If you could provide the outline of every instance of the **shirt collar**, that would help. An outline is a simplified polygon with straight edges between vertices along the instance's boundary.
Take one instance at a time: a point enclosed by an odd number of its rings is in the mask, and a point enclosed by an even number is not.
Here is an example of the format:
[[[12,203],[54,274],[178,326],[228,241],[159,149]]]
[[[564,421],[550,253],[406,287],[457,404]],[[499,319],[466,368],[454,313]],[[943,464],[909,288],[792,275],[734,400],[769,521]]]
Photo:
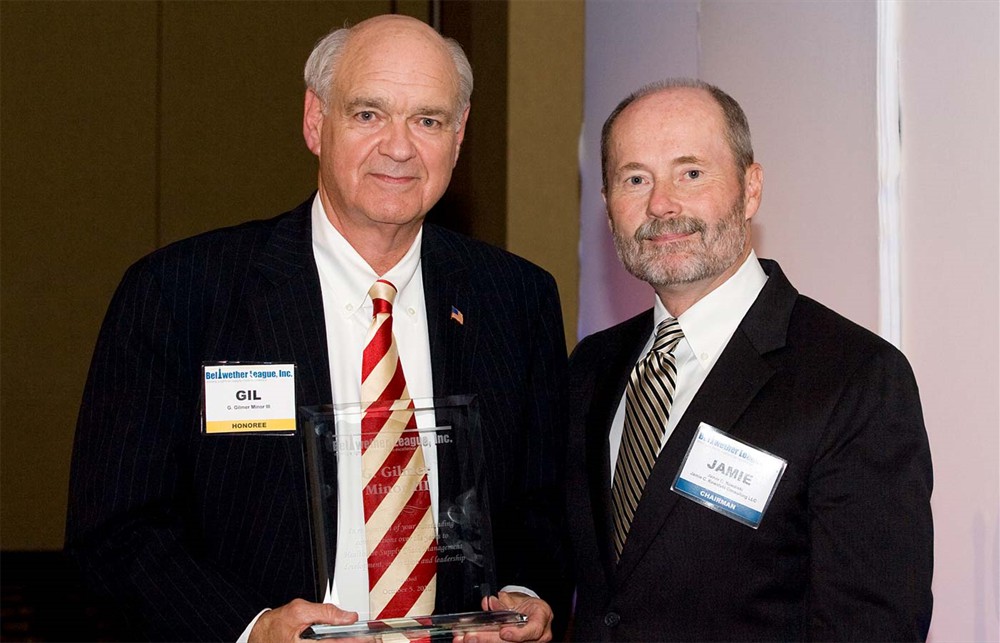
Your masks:
[[[753,249],[736,273],[693,305],[677,319],[684,333],[684,339],[690,347],[694,356],[705,369],[712,367],[766,282],[767,276],[761,267],[755,253]],[[654,313],[654,328],[661,322],[671,316],[659,298],[655,296]]]
[[[332,224],[327,216],[318,193],[313,202],[311,210],[314,252],[320,272],[328,271],[337,278],[325,280],[331,289],[336,308],[342,316],[348,317],[362,310],[367,310],[370,316],[371,304],[367,291],[378,278],[386,279],[396,287],[397,293],[394,309],[401,306],[412,307],[406,291],[420,265],[420,252],[423,228],[419,229],[415,240],[400,261],[380,277]]]

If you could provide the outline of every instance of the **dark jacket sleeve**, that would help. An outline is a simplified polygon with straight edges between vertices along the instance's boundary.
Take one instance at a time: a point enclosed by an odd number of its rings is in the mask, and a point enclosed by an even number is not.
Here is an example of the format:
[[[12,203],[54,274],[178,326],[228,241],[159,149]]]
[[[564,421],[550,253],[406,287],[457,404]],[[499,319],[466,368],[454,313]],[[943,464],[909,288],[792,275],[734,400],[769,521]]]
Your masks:
[[[524,452],[534,491],[527,495],[523,504],[525,533],[530,540],[520,550],[514,550],[524,585],[532,589],[549,602],[556,615],[554,626],[557,637],[566,624],[570,607],[571,589],[568,536],[563,505],[567,429],[565,412],[567,364],[565,339],[560,305],[555,281],[546,273],[529,303],[537,309],[527,311],[531,328],[529,354],[531,359],[526,386],[529,393],[530,434],[536,436]]]
[[[929,627],[932,607],[933,533],[930,499],[932,488],[932,466],[916,383],[904,356],[884,343],[846,377],[847,383],[833,410],[827,434],[820,442],[808,484],[810,551],[809,640],[925,640]]]

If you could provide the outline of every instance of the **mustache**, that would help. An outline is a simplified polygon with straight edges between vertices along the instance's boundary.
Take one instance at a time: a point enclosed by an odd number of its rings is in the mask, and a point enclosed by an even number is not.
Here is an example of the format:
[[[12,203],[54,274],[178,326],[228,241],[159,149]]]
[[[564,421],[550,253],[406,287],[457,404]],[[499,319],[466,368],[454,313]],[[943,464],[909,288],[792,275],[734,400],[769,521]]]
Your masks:
[[[704,221],[693,217],[683,216],[678,216],[668,219],[653,219],[642,224],[635,230],[634,237],[636,241],[648,240],[666,234],[691,234],[698,233],[704,235],[708,227]]]

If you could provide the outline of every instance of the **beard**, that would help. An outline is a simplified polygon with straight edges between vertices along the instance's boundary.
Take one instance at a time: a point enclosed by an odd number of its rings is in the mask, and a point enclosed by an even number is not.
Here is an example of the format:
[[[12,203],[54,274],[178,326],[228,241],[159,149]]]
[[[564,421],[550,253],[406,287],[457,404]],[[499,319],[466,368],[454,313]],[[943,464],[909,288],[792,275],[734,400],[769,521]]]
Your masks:
[[[665,219],[652,219],[639,226],[632,237],[621,234],[612,221],[612,231],[617,254],[627,270],[634,276],[654,286],[669,286],[701,281],[720,275],[736,263],[742,256],[746,246],[750,222],[744,218],[745,206],[741,195],[733,202],[728,214],[712,226],[701,219],[684,215]],[[690,234],[697,235],[686,240],[667,244],[644,243],[663,234]]]

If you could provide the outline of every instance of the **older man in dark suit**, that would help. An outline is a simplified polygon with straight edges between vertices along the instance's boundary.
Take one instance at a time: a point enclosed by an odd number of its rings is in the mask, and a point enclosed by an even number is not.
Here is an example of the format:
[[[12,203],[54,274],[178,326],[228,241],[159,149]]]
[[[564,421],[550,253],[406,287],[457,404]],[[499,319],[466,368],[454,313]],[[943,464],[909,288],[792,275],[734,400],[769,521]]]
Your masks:
[[[330,34],[317,45],[307,65],[303,130],[307,145],[319,158],[318,193],[297,208],[275,218],[210,232],[155,252],[129,268],[113,300],[99,338],[80,413],[73,462],[67,544],[95,585],[119,598],[147,638],[171,640],[293,641],[311,623],[351,623],[368,608],[374,567],[336,565],[332,604],[317,604],[302,457],[297,441],[274,435],[209,435],[202,432],[203,363],[226,362],[295,364],[295,402],[304,406],[359,401],[372,380],[370,349],[394,369],[379,387],[415,398],[470,393],[478,397],[497,556],[497,581],[507,588],[490,602],[528,614],[528,625],[498,632],[507,640],[550,639],[553,609],[562,596],[556,490],[560,466],[557,406],[566,358],[558,296],[552,276],[511,254],[424,223],[425,214],[446,190],[464,134],[472,88],[472,72],[461,48],[414,18],[381,16]],[[339,515],[338,548],[364,547],[369,509],[360,486],[341,481]],[[434,604],[433,584],[404,571],[394,592],[415,598],[399,615],[415,615]]]
[[[656,290],[655,308],[582,341],[570,359],[570,452],[568,502],[578,581],[573,637],[581,641],[732,640],[913,640],[925,638],[930,620],[933,537],[930,504],[933,473],[916,385],[906,360],[893,346],[796,291],[774,261],[758,260],[751,248],[749,224],[761,200],[763,173],[754,159],[745,114],[732,97],[700,81],[674,80],[645,87],[623,101],[605,122],[602,141],[603,191],[618,252],[627,269]]]

